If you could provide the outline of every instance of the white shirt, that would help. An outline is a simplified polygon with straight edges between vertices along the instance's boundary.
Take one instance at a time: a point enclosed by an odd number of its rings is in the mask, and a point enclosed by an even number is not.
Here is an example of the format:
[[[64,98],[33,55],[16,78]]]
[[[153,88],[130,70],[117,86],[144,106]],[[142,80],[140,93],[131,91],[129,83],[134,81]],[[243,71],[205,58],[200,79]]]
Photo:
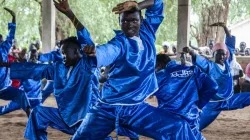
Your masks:
[[[141,39],[139,37],[135,36],[129,38],[136,41],[138,45],[140,50],[144,50],[144,46]]]
[[[221,70],[225,71],[226,69],[225,65],[218,64],[216,63]]]

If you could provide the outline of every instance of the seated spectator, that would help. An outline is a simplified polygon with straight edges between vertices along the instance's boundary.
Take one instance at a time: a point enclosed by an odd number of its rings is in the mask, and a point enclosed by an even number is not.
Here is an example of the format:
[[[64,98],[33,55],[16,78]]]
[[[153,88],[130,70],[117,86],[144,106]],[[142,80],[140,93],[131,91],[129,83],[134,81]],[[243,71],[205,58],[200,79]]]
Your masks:
[[[243,77],[243,70],[240,64],[237,62],[236,57],[234,54],[233,57],[231,64],[230,62],[230,71],[232,75],[234,84],[234,93],[240,93],[241,90],[240,85],[240,78]]]
[[[246,72],[245,80],[242,85],[242,92],[250,92],[250,63],[249,63],[246,68],[245,74]]]

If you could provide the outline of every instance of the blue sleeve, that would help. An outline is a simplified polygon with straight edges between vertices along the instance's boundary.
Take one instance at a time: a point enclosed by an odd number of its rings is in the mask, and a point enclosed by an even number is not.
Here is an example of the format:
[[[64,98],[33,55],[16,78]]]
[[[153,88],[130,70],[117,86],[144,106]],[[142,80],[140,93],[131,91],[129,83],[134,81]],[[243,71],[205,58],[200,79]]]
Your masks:
[[[5,48],[8,53],[12,45],[12,40],[15,38],[16,24],[10,23],[8,25],[8,29],[9,31],[8,36],[7,36],[5,41],[2,43],[1,47],[4,47],[4,50]]]
[[[33,63],[12,63],[10,69],[10,75],[11,79],[27,79],[40,80],[44,78],[46,78],[48,80],[54,80],[54,65],[39,64]]]
[[[156,32],[158,28],[162,22],[164,18],[163,13],[164,9],[164,5],[162,0],[154,0],[154,5],[146,10],[145,14],[146,18],[145,20],[151,27],[154,33],[156,33]]]
[[[225,43],[228,49],[230,54],[229,61],[230,63],[232,60],[232,59],[235,49],[236,40],[235,36],[226,36],[226,38]]]
[[[82,47],[86,46],[87,45],[91,46],[95,46],[94,42],[93,42],[90,34],[86,28],[85,26],[84,29],[81,31],[77,31],[77,37],[79,42],[81,43]]]
[[[115,38],[113,39],[106,44],[98,46],[97,45],[96,51],[97,67],[109,66],[111,64],[122,54],[122,46],[126,44],[122,44],[120,40],[119,42],[119,39]]]
[[[197,54],[196,53],[195,60],[193,56],[192,58],[192,63],[197,66],[202,70],[203,70],[203,71],[208,73],[210,69],[209,64],[211,63],[210,60],[207,59]]]
[[[206,74],[203,72],[197,67],[196,67],[195,71],[197,87],[198,87],[199,100],[197,104],[200,109],[202,109],[209,101],[217,92],[218,91],[218,87],[217,83]]]
[[[39,61],[44,62],[54,61],[53,62],[63,61],[63,58],[59,50],[55,51],[53,51],[49,53],[44,54],[40,54],[39,57]]]

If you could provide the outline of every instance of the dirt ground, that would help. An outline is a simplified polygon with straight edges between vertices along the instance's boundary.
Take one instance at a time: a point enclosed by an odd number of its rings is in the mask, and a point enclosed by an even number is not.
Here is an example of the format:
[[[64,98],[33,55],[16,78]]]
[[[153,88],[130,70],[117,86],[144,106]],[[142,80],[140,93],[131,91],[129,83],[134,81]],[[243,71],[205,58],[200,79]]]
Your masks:
[[[204,136],[209,140],[250,140],[250,107],[239,110],[222,112],[220,115],[208,128],[203,131]],[[20,110],[7,114],[2,116],[0,116],[0,129],[1,127],[0,136],[0,140],[24,140],[23,135],[25,127],[27,120],[27,118],[24,112]],[[47,130],[48,134],[48,139],[51,140],[68,140],[71,136],[65,134],[56,130],[50,128]],[[56,105],[55,101],[53,97],[49,97],[46,101],[44,105],[47,106],[51,106],[55,107]],[[3,105],[8,103],[5,101],[0,100],[0,105]],[[141,140],[151,140],[151,139],[143,137],[140,137]],[[123,137],[119,137],[119,140],[125,140],[127,139]],[[110,134],[114,137],[115,137],[115,133]],[[150,102],[150,103],[154,102],[153,98]]]

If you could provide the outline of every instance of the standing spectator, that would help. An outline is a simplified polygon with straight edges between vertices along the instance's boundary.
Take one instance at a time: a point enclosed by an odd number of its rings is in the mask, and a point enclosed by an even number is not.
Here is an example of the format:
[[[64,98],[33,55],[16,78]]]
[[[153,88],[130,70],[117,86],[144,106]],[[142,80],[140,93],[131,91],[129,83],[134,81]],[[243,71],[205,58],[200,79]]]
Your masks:
[[[244,56],[246,45],[246,43],[245,42],[241,42],[240,45],[240,54]]]
[[[240,64],[237,62],[236,57],[233,53],[232,62],[230,64],[230,71],[232,75],[233,79],[234,89],[234,93],[240,93],[241,90],[240,85],[240,78],[243,77],[244,73],[243,75],[243,70]]]

